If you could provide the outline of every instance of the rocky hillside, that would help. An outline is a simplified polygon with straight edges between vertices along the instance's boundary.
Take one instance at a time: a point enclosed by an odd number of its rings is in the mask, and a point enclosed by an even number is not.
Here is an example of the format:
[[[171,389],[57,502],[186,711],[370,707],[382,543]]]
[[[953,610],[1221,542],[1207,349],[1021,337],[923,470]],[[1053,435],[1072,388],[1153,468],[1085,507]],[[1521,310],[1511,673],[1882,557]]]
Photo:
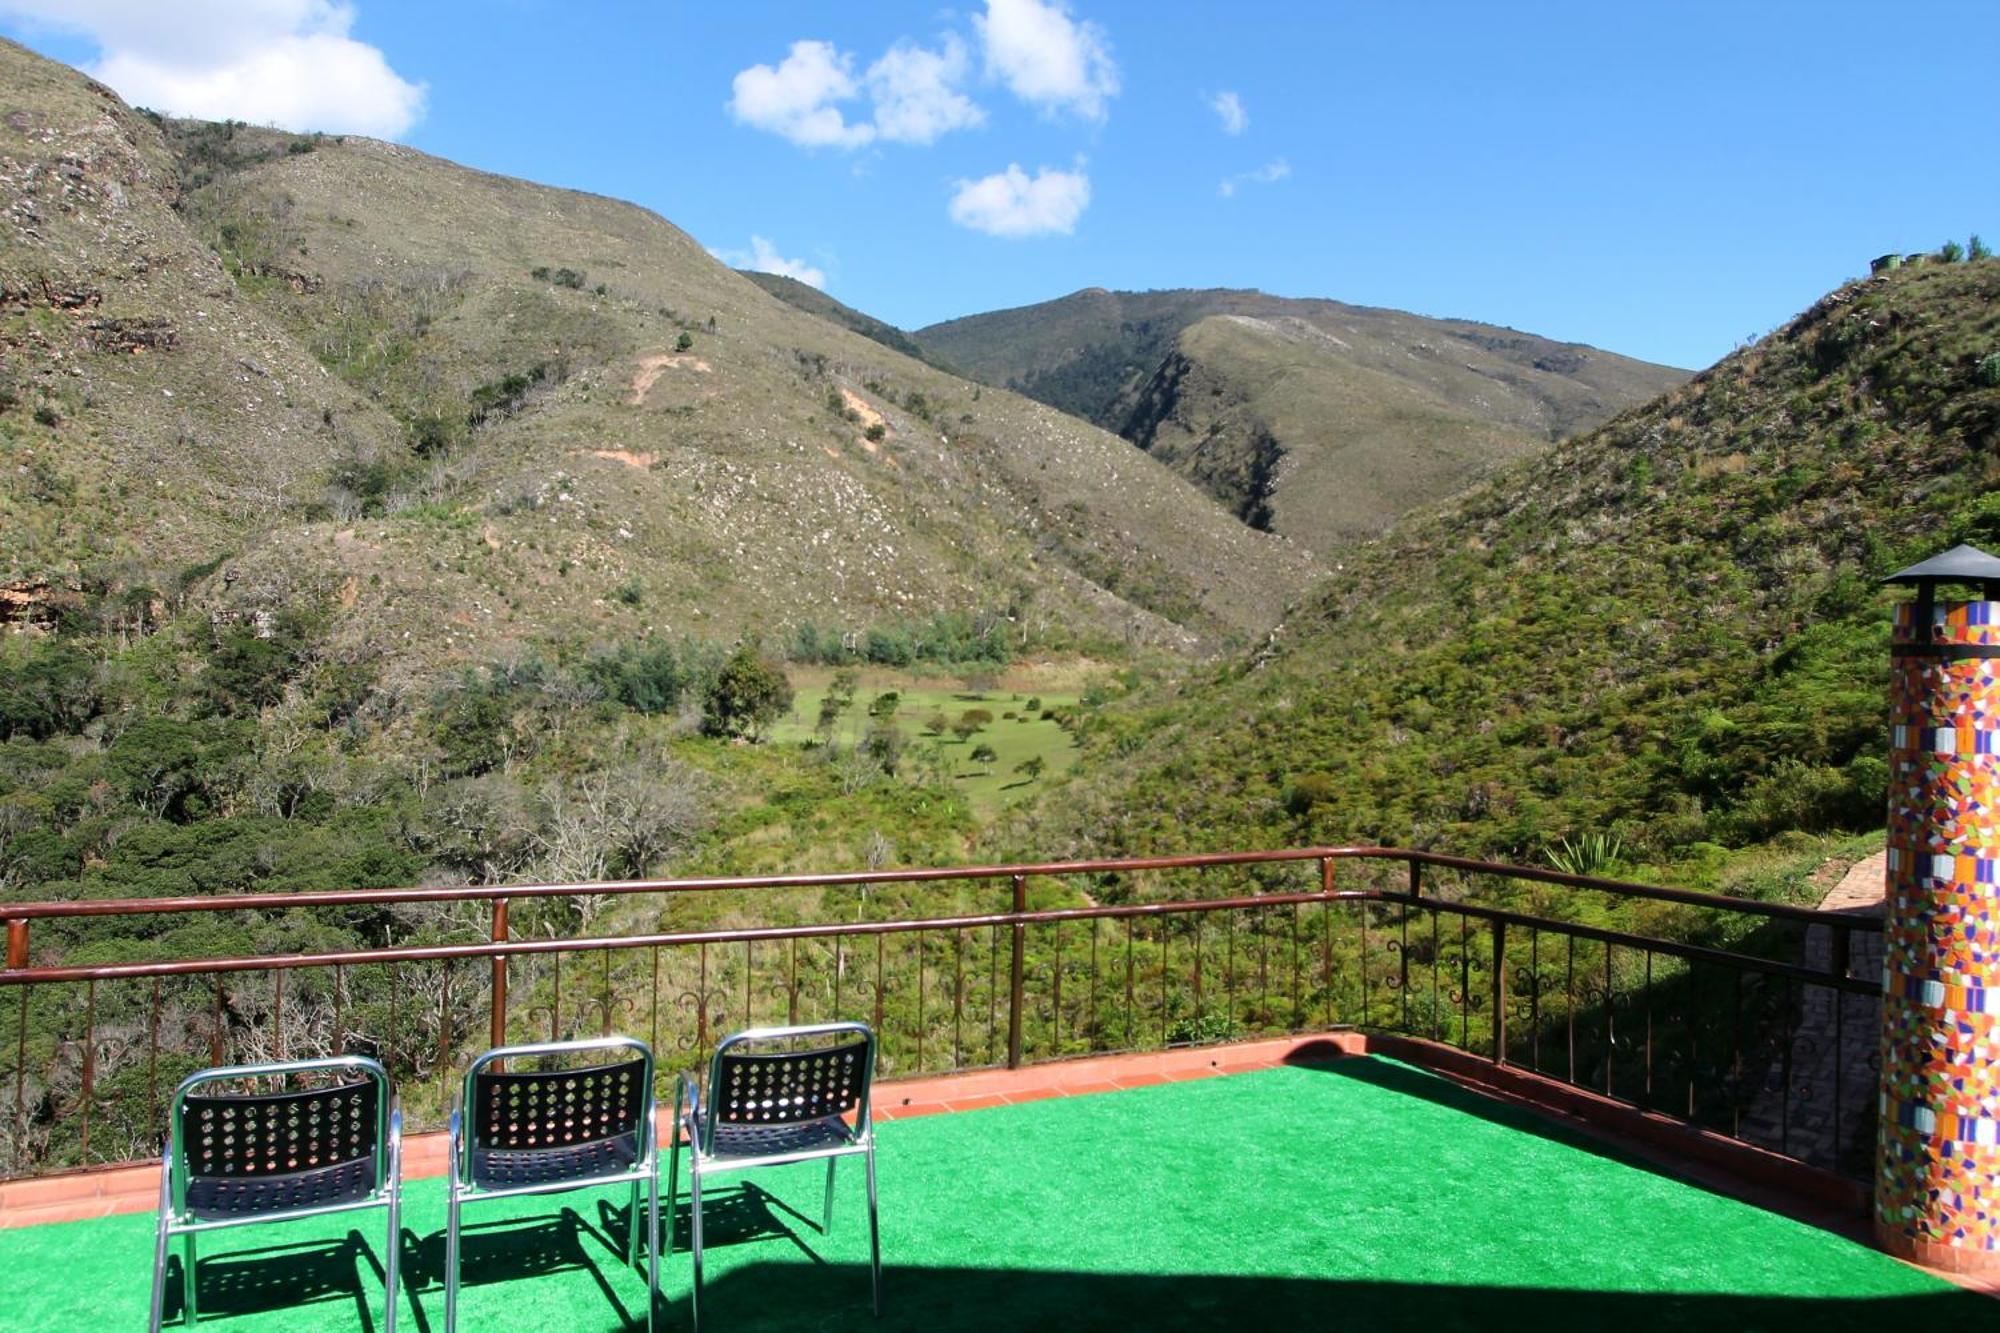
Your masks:
[[[1114,430],[1195,481],[1250,525],[1274,530],[1323,552],[1378,533],[1400,513],[1460,489],[1489,467],[1591,426],[1684,380],[1684,373],[1588,348],[1467,321],[1435,320],[1395,311],[1229,290],[1127,293],[1090,289],[1056,301],[931,325],[915,334],[921,344],[988,384],[1005,385]]]
[[[802,621],[849,629],[944,611],[984,615],[1029,642],[1143,642],[1184,649],[1260,634],[1320,571],[1297,545],[1245,530],[1193,487],[1111,435],[1006,392],[962,381],[770,297],[657,215],[621,202],[480,173],[394,145],[151,119],[74,72],[0,43],[0,288],[0,388],[0,580],[24,617],[67,599],[193,600],[246,616],[302,599],[334,608],[339,639],[421,670],[542,640],[783,632]]]
[[[1043,851],[1147,852],[1310,841],[1376,841],[1539,858],[1556,839],[1602,832],[1639,854],[1687,855],[1798,830],[1879,829],[1885,780],[1888,592],[1880,576],[1961,540],[2000,547],[2000,261],[1922,266],[1843,286],[1761,343],[1740,351],[1670,394],[1399,524],[1285,626],[1273,649],[1177,688],[1138,698],[1099,729],[1081,776],[1020,834]]]

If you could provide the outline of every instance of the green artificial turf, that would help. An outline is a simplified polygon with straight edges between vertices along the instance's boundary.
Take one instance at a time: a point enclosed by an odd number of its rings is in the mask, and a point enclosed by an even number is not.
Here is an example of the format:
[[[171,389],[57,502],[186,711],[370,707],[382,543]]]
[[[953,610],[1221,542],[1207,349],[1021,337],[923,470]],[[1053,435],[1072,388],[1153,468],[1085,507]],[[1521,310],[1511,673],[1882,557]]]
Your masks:
[[[714,1196],[705,1318],[710,1330],[1319,1327],[1362,1329],[1806,1330],[2000,1327],[2000,1304],[1953,1289],[1864,1247],[1665,1176],[1418,1071],[1374,1058],[1295,1068],[886,1123],[879,1132],[886,1315],[869,1316],[864,1198],[859,1163],[844,1164],[832,1236],[816,1230],[821,1169],[809,1165],[756,1174]],[[482,1208],[472,1219],[541,1213],[541,1222],[479,1233],[467,1242],[472,1284],[461,1296],[464,1329],[617,1329],[623,1310],[642,1315],[643,1282],[613,1254],[623,1196],[581,1192]],[[145,1215],[0,1232],[0,1325],[10,1329],[140,1328],[148,1295],[152,1217]],[[372,1329],[380,1287],[368,1258],[351,1251],[226,1254],[227,1250],[339,1237],[346,1229],[300,1223],[209,1238],[202,1261],[204,1326],[226,1329]],[[427,1180],[407,1190],[404,1328],[440,1329],[441,1191]],[[684,1247],[664,1265],[664,1328],[685,1327],[690,1266]],[[380,1250],[372,1220],[361,1231]]]

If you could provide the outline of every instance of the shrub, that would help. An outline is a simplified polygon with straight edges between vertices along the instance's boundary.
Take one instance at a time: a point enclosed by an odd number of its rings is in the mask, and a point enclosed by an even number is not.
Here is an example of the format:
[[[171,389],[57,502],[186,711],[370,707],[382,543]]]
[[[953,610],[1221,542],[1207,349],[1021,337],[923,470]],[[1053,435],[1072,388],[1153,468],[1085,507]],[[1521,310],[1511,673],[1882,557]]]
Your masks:
[[[1200,1045],[1221,1043],[1236,1040],[1241,1036],[1241,1029],[1228,1015],[1219,1013],[1206,1013],[1198,1017],[1186,1016],[1173,1020],[1167,1031],[1168,1045]]]
[[[2000,387],[2000,351],[1988,355],[1977,364],[1976,378],[1983,387]]]
[[[1975,233],[1969,239],[1967,250],[1967,259],[1973,261],[1980,261],[1991,257],[1992,252],[1981,239],[1979,235]]]
[[[1956,263],[1963,257],[1964,251],[1955,240],[1948,240],[1940,248],[1938,255],[1943,262],[1950,263]]]
[[[893,775],[896,771],[904,748],[905,739],[902,731],[889,716],[877,720],[868,730],[861,745],[862,753],[877,764],[885,774]]]
[[[1330,773],[1310,773],[1299,776],[1292,781],[1285,794],[1285,805],[1287,812],[1295,816],[1307,815],[1314,805],[1332,803],[1337,794],[1337,783]]]
[[[865,438],[872,442],[879,442],[886,437],[886,428],[880,421],[869,425],[864,432]]]
[[[685,353],[693,348],[693,340],[691,334],[683,329],[678,336],[674,345],[674,350],[678,353]]]
[[[972,750],[969,757],[974,763],[992,763],[998,759],[997,752],[991,744],[982,743]]]

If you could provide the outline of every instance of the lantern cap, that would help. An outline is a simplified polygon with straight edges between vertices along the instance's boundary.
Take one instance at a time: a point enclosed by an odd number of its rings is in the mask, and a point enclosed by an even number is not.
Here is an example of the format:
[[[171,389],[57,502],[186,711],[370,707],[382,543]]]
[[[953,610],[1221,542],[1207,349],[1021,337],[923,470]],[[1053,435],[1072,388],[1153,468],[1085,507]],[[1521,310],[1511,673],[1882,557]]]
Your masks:
[[[2000,584],[2000,558],[1970,545],[1962,544],[1943,553],[1887,576],[1883,584],[1922,587],[1942,582],[1968,582]]]

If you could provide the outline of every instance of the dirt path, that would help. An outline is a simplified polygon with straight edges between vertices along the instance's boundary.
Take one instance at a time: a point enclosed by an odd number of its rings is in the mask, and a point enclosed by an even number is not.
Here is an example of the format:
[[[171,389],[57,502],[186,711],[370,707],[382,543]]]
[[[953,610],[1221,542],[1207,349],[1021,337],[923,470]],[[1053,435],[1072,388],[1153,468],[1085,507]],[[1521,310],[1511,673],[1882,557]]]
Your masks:
[[[701,374],[712,374],[712,367],[703,359],[687,354],[660,353],[641,357],[631,383],[626,405],[636,406],[643,405],[650,390],[666,369],[685,368]]]

